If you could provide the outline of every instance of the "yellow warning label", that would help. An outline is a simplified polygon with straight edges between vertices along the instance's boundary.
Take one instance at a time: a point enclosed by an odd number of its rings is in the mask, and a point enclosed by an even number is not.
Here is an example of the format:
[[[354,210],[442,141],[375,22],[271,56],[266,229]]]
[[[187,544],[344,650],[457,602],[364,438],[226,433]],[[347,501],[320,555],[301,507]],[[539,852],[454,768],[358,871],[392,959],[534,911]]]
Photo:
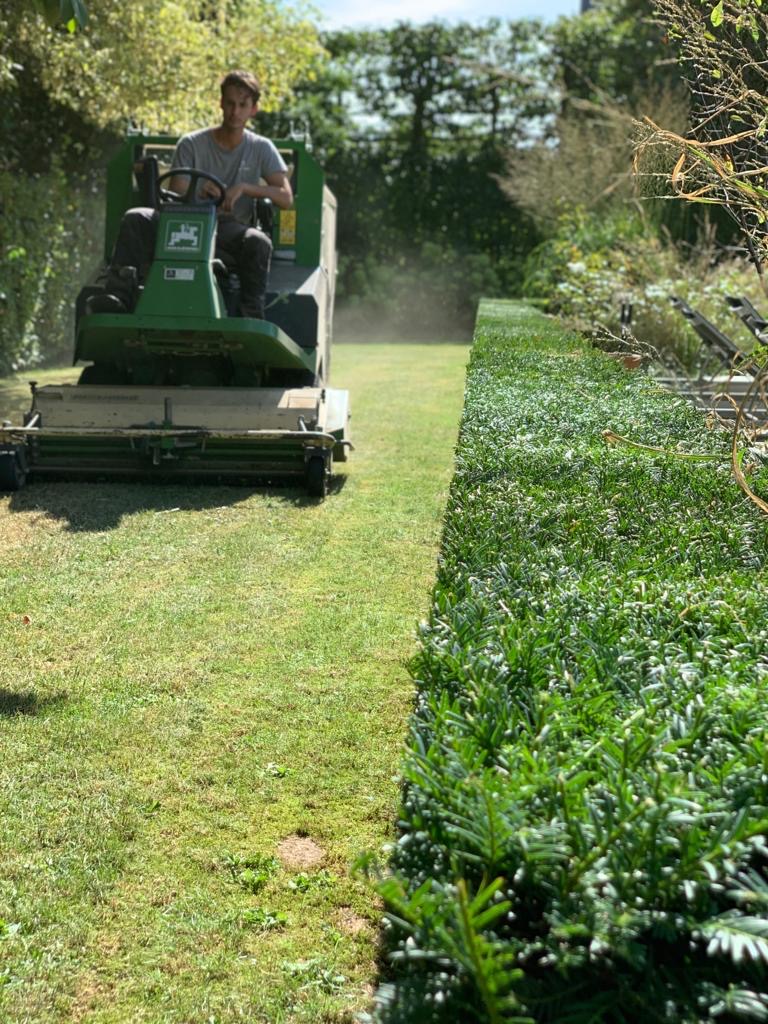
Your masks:
[[[281,210],[279,218],[279,245],[295,245],[296,241],[296,210]]]

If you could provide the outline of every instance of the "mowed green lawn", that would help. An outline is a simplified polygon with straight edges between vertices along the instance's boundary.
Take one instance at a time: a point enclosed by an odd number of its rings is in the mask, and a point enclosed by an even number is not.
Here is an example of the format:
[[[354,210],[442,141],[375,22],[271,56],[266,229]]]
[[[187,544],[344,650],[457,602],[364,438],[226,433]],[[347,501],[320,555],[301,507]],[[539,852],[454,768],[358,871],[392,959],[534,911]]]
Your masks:
[[[355,856],[392,838],[398,803],[397,769],[412,694],[404,663],[414,649],[416,622],[427,610],[461,406],[467,350],[463,345],[337,345],[333,383],[352,392],[354,452],[324,504],[305,498],[298,489],[112,482],[34,483],[18,495],[0,497],[0,811],[0,1020],[12,1022],[342,1022],[370,1003],[380,918],[372,893],[351,869]],[[21,384],[0,388],[3,414],[27,405]],[[41,382],[71,378],[66,372],[39,374]]]

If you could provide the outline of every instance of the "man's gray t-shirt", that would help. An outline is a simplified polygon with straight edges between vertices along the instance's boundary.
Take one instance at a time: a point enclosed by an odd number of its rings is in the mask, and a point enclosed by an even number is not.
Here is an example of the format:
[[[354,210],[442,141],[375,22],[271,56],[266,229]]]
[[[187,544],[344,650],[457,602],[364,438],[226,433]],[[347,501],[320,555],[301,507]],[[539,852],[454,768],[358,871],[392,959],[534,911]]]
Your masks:
[[[268,139],[246,129],[241,143],[234,150],[227,150],[219,146],[215,141],[212,127],[187,134],[179,140],[172,161],[172,168],[191,167],[213,174],[229,187],[239,183],[258,185],[261,179],[277,172],[287,172],[286,165],[273,143]],[[242,195],[236,203],[233,212],[236,219],[249,225],[252,219],[253,199]]]

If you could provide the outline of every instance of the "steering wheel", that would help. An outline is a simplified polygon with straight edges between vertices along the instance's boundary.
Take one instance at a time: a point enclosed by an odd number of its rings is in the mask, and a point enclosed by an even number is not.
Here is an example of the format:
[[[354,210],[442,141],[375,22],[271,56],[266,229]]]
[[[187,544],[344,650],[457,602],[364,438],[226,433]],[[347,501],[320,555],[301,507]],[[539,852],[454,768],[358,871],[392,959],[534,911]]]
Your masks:
[[[217,208],[221,205],[225,198],[227,186],[214,175],[196,168],[179,167],[162,174],[157,180],[158,202],[163,199],[170,199],[170,201],[195,205],[204,205],[212,201]],[[161,188],[161,182],[178,176],[189,177],[187,188],[183,194],[177,194]],[[197,196],[197,182],[202,179],[210,182],[217,187],[219,193],[216,198]]]

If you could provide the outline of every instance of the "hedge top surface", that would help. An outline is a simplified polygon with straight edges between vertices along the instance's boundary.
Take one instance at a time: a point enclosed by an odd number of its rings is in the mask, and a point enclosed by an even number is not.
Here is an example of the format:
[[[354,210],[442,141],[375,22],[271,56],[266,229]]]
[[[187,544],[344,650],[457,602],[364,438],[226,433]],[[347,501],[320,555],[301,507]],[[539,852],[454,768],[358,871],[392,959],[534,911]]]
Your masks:
[[[393,856],[394,877],[381,885],[391,915],[393,959],[400,967],[397,982],[380,993],[381,1020],[691,1021],[768,1018],[768,891],[765,834],[768,823],[768,601],[765,588],[768,528],[729,477],[729,436],[706,428],[700,413],[641,374],[632,374],[540,314],[513,303],[485,302],[479,315],[433,605],[413,667],[418,692],[405,764],[401,837]],[[606,429],[678,454],[652,454],[604,444]],[[715,456],[707,462],[684,457],[691,452]]]

